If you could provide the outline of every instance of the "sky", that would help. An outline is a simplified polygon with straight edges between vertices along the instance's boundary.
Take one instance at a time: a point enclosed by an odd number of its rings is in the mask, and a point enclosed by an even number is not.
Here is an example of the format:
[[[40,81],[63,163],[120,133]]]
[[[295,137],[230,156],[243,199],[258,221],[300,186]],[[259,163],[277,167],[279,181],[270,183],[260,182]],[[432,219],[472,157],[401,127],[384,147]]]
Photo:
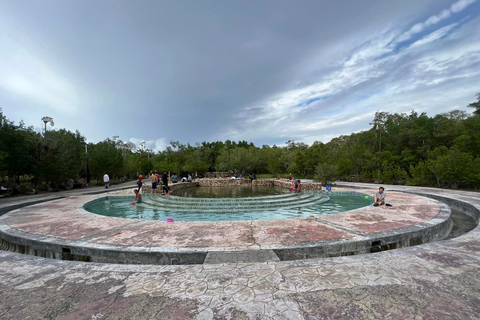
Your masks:
[[[2,0],[0,4],[0,107],[9,120],[22,121],[40,131],[43,127],[42,116],[54,117],[55,127],[80,131],[90,143],[114,137],[137,144],[146,140],[147,148],[157,151],[163,150],[172,140],[192,144],[205,141],[246,140],[257,145],[282,145],[290,139],[310,144],[316,141],[328,142],[335,137],[368,129],[376,111],[395,113],[424,112],[431,116],[456,109],[471,111],[465,106],[475,101],[480,89],[480,0],[341,0],[267,1],[235,0],[168,1],[146,0],[138,1],[48,0],[44,1]]]

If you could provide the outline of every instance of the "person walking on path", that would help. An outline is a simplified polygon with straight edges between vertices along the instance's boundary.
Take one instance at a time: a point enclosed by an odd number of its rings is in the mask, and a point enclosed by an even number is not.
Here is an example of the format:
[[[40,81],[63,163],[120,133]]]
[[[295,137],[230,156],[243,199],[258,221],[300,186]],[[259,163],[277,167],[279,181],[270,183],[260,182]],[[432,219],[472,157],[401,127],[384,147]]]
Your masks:
[[[109,177],[107,173],[106,172],[104,176],[103,179],[104,177],[105,188],[107,189],[109,186],[110,182]]]

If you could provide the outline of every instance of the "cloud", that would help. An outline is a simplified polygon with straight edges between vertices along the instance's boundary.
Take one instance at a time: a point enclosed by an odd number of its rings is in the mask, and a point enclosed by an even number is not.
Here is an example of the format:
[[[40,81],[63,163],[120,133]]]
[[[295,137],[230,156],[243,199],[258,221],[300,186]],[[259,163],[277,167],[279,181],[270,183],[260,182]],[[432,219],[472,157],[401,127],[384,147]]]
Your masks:
[[[444,9],[439,13],[435,15],[431,16],[424,22],[418,23],[411,27],[411,29],[405,32],[398,37],[395,41],[398,43],[411,39],[413,35],[417,34],[421,32],[428,27],[438,23],[443,20],[449,18],[453,13],[457,13],[463,10],[467,7],[475,2],[477,0],[459,0],[452,4],[449,9]]]
[[[241,124],[228,129],[228,134],[242,139],[251,140],[259,136],[270,139],[270,144],[283,142],[286,137],[311,143],[316,140],[326,141],[334,136],[366,129],[376,110],[391,112],[408,112],[414,109],[421,112],[436,113],[444,112],[456,107],[466,109],[467,102],[475,97],[480,79],[480,17],[463,24],[453,23],[434,31],[407,47],[397,52],[393,51],[388,42],[396,36],[388,31],[366,41],[355,49],[336,69],[325,75],[317,83],[280,93],[267,100],[246,108],[239,116]]]
[[[92,143],[113,135],[138,143],[144,140],[148,149],[161,150],[172,140],[193,144],[201,141],[245,139],[258,144],[279,144],[291,139],[311,142],[365,129],[375,110],[402,112],[417,108],[431,112],[441,111],[471,101],[479,89],[472,89],[478,81],[479,6],[470,1],[426,0],[416,3],[399,0],[383,1],[369,0],[305,1],[301,6],[291,1],[280,1],[263,5],[238,1],[207,3],[177,1],[136,5],[126,0],[119,0],[122,5],[114,6],[101,2],[95,4],[64,2],[53,3],[8,1],[0,3],[0,104],[10,119],[40,126],[42,115],[54,116],[57,127],[65,127],[70,130],[79,129]],[[411,41],[398,43],[405,36]]]
[[[449,25],[448,25],[437,30],[418,40],[411,45],[409,46],[414,47],[430,43],[443,37],[448,34],[448,32],[458,25],[458,23],[453,23]]]
[[[165,150],[168,144],[167,143],[165,138],[161,138],[153,140],[147,140],[135,138],[130,138],[129,141],[130,142],[134,143],[137,148],[137,149],[141,150],[145,148],[145,150],[151,150],[156,153]],[[145,147],[144,147],[140,145],[143,141],[145,143]]]
[[[74,86],[72,86],[66,78],[56,72],[42,61],[35,57],[25,52],[18,52],[8,58],[4,56],[0,57],[0,69],[2,69],[0,76],[0,88],[13,94],[21,96],[32,102],[54,109],[61,112],[77,112],[80,105],[80,97]]]

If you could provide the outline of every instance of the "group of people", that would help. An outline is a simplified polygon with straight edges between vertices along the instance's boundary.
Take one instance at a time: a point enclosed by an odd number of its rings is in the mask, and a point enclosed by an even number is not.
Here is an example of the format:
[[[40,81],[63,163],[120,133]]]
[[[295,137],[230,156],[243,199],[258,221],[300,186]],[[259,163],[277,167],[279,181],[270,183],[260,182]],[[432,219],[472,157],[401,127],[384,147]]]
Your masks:
[[[169,179],[167,172],[165,172],[161,175],[156,172],[152,173],[148,179],[151,181],[152,196],[156,196],[158,193],[158,187],[161,182],[162,188],[161,195],[169,196],[172,192],[168,185]],[[140,194],[140,190],[143,185],[143,175],[140,174],[136,184],[138,188],[134,190],[135,196],[135,200],[129,204],[134,205],[138,203],[142,203],[142,195]],[[192,182],[193,180],[192,174],[188,174],[188,177],[183,177],[180,182]],[[171,183],[178,183],[178,177],[174,172],[171,178]]]
[[[152,184],[152,196],[156,195],[157,193],[157,186],[160,182],[161,181],[163,186],[161,194],[164,195],[170,195],[171,193],[170,186],[169,188],[168,183],[169,181],[167,172],[164,172],[161,176],[156,172],[153,174],[151,174],[150,178],[149,178]]]
[[[299,193],[303,192],[302,191],[302,189],[301,180],[298,180],[292,176],[291,172],[289,175],[289,179],[291,182],[291,186],[289,190],[292,192]],[[278,174],[277,178],[277,180],[279,175],[280,177],[280,174]]]
[[[149,179],[153,185],[151,186],[152,192],[152,196],[157,196],[158,185],[162,182],[162,190],[161,195],[171,195],[171,190],[168,184],[168,176],[166,171],[161,176],[156,172],[150,175]],[[137,181],[137,186],[138,188],[134,190],[135,196],[135,200],[129,204],[133,205],[142,203],[142,195],[140,194],[140,190],[143,185],[143,175],[139,175],[139,179]]]

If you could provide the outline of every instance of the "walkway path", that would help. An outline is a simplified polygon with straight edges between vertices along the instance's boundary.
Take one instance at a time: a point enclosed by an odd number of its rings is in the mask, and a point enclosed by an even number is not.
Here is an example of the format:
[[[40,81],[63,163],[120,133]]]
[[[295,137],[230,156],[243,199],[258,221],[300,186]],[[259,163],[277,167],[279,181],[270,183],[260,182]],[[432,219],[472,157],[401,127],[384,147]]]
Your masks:
[[[285,262],[168,266],[118,265],[74,262],[45,259],[7,252],[0,252],[0,319],[259,319],[480,319],[480,227],[473,231],[455,239],[413,247],[365,255]],[[477,193],[423,188],[407,188],[414,192],[437,194],[467,201],[480,210],[480,198]],[[375,186],[360,185],[363,189]],[[393,187],[385,186],[388,193]]]

